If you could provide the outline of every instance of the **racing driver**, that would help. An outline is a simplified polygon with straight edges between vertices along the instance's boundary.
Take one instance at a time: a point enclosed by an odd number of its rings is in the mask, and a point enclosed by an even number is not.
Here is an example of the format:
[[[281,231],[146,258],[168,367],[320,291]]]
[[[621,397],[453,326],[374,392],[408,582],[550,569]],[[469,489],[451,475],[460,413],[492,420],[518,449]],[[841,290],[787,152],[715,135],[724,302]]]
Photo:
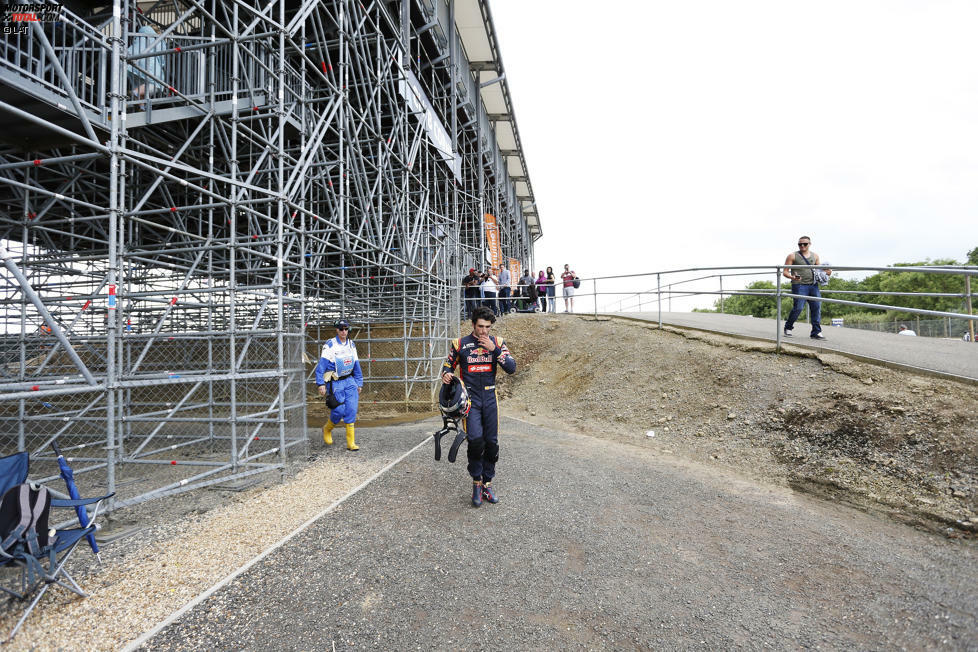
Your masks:
[[[467,418],[463,420],[463,428],[467,435],[468,471],[473,480],[472,504],[478,508],[484,499],[492,504],[499,501],[491,484],[495,474],[495,465],[498,459],[498,414],[495,381],[497,363],[508,375],[516,372],[516,363],[502,339],[490,335],[490,330],[495,321],[495,316],[489,307],[481,306],[473,311],[472,318],[473,330],[471,334],[452,341],[448,356],[442,368],[442,383],[450,383],[458,366],[460,378],[464,384],[471,400],[471,410]]]

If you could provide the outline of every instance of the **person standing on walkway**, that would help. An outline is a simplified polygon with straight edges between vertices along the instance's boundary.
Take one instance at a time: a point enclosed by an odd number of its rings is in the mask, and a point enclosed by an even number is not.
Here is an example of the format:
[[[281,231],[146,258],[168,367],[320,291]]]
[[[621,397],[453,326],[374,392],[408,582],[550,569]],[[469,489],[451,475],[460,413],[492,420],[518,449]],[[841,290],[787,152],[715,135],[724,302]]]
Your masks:
[[[549,305],[549,312],[556,313],[555,300],[555,285],[556,277],[554,274],[552,267],[548,266],[546,272],[547,281],[546,288]]]
[[[908,328],[905,324],[900,324],[898,334],[905,336],[916,336],[916,332]]]
[[[319,362],[315,370],[315,374],[319,395],[326,396],[326,382],[332,381],[332,392],[340,402],[339,406],[332,410],[323,429],[323,437],[325,445],[332,445],[332,430],[342,420],[346,425],[347,450],[355,451],[359,449],[355,442],[355,422],[357,417],[359,396],[364,383],[355,343],[348,338],[350,326],[346,320],[341,319],[336,322],[336,337],[329,340],[324,344]]]
[[[522,303],[517,303],[518,309],[527,310],[532,310],[536,303],[536,297],[535,286],[531,271],[527,269],[519,281],[518,293],[522,299]]]
[[[491,267],[489,271],[484,275],[481,286],[483,293],[483,305],[487,307],[496,315],[498,315],[497,295],[498,283],[495,267]]]
[[[495,386],[496,366],[500,366],[508,375],[516,372],[516,363],[503,340],[489,334],[496,316],[484,306],[477,309],[472,316],[473,329],[471,334],[451,342],[449,354],[442,367],[442,381],[446,384],[451,383],[456,367],[471,401],[471,410],[462,425],[467,437],[468,471],[473,481],[472,505],[479,508],[484,499],[492,504],[499,501],[491,484],[495,474],[495,466],[499,456],[498,433],[498,410]]]
[[[509,269],[504,265],[498,274],[499,284],[498,296],[499,298],[499,306],[502,314],[507,314],[510,309],[511,282],[512,278]]]
[[[577,277],[575,272],[569,269],[569,264],[564,264],[564,270],[561,275],[562,283],[562,289],[565,306],[565,312],[573,312],[574,304],[574,281]]]
[[[539,270],[537,279],[536,279],[535,283],[537,290],[539,304],[542,312],[547,312],[547,307],[546,278],[544,270]]]
[[[810,268],[795,268],[791,265],[821,265],[819,255],[811,250],[811,239],[807,236],[801,236],[798,241],[798,250],[787,255],[783,276],[791,280],[791,294],[817,298],[821,297],[820,290],[815,278],[815,270]],[[825,336],[821,334],[820,312],[821,302],[816,300],[795,297],[793,301],[793,307],[784,326],[784,337],[791,337],[793,333],[793,328],[807,300],[809,306],[811,327],[810,338],[817,340],[826,340]],[[824,269],[828,276],[833,272],[829,269]]]
[[[475,308],[478,306],[480,299],[480,290],[481,278],[474,268],[470,268],[469,274],[462,278],[462,283],[464,291],[465,311],[466,317],[470,317]]]

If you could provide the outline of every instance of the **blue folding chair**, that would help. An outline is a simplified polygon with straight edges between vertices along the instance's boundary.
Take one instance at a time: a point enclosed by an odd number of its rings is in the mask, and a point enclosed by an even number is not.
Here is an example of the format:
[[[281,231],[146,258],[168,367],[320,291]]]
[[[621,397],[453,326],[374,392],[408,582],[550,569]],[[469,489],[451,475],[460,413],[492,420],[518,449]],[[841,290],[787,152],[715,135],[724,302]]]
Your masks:
[[[12,587],[0,585],[0,590],[22,602],[36,594],[6,640],[11,640],[51,585],[57,584],[82,597],[88,597],[65,569],[65,564],[79,543],[98,529],[95,520],[101,502],[114,494],[90,499],[68,500],[53,498],[45,487],[27,482],[29,467],[29,453],[21,452],[0,459],[0,559],[0,566],[13,568],[19,581]],[[95,506],[89,521],[82,527],[56,530],[48,528],[48,508],[84,508],[90,505]]]

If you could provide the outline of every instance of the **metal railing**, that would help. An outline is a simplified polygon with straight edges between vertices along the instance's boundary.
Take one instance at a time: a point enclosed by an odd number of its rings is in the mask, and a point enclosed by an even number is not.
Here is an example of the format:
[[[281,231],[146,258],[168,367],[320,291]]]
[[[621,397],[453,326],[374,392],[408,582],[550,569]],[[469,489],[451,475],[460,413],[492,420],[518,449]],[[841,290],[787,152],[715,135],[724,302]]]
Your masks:
[[[967,325],[969,340],[974,341],[978,315],[974,314],[973,278],[978,276],[978,266],[926,266],[892,267],[818,265],[774,265],[770,266],[700,267],[632,274],[581,278],[581,288],[575,291],[575,312],[593,312],[595,317],[600,313],[656,310],[661,328],[663,305],[670,312],[673,301],[715,296],[722,309],[724,298],[734,296],[754,296],[769,297],[776,305],[776,341],[780,350],[782,335],[781,324],[783,320],[781,307],[783,299],[800,300],[878,310],[891,310],[919,316],[964,321]],[[831,295],[814,297],[790,292],[791,286],[784,283],[782,274],[787,267],[794,269],[830,269],[834,272],[895,272],[961,276],[964,280],[963,292],[901,292],[820,288],[820,294]],[[935,310],[910,307],[893,300],[902,297],[961,298],[962,312]],[[744,289],[730,286],[730,279],[735,279],[738,286],[748,279],[773,281],[773,289]],[[889,303],[870,302],[841,298],[852,295],[871,296],[893,301]],[[585,310],[583,303],[587,298],[591,311]],[[562,299],[558,286],[556,299]],[[728,287],[724,289],[724,279],[728,279]],[[654,281],[654,286],[648,285],[648,280]]]
[[[6,35],[0,43],[0,70],[4,76],[18,77],[33,82],[49,93],[52,100],[67,112],[75,100],[102,123],[107,121],[106,95],[108,91],[107,80],[110,47],[105,36],[92,25],[83,20],[66,7],[60,7],[61,14],[57,23],[51,24],[31,23],[31,28],[25,32]]]

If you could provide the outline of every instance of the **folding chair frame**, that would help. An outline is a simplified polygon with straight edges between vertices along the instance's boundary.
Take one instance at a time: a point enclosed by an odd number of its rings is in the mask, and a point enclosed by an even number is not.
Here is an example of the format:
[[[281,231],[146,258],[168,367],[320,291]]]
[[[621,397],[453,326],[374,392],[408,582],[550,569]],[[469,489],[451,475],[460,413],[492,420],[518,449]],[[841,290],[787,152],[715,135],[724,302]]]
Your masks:
[[[74,550],[86,537],[97,530],[96,520],[101,502],[114,494],[109,494],[98,498],[80,499],[76,500],[53,498],[50,503],[52,508],[72,508],[95,505],[89,523],[86,527],[57,530],[55,538],[36,555],[31,554],[22,547],[12,553],[0,548],[0,567],[20,568],[19,591],[0,585],[0,591],[20,601],[24,601],[37,592],[6,640],[11,641],[28,617],[51,586],[57,584],[81,597],[88,597],[86,593],[72,577],[65,567]],[[26,482],[27,468],[25,464],[22,477],[6,478],[8,485],[13,480],[20,480],[13,485]]]

